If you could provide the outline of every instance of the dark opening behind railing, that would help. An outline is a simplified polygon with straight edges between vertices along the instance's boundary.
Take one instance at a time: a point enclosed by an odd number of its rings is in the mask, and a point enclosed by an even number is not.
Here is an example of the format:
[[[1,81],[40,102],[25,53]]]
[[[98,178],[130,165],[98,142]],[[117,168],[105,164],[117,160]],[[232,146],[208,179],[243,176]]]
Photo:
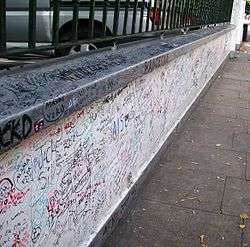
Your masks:
[[[189,28],[200,28],[210,25],[230,23],[233,0],[111,0],[87,0],[84,1],[80,0],[51,0],[49,4],[49,13],[53,21],[52,26],[48,26],[49,40],[45,45],[38,45],[37,33],[39,27],[37,20],[37,0],[29,0],[28,7],[22,11],[27,11],[29,17],[27,23],[27,27],[22,27],[28,31],[26,43],[28,47],[22,48],[8,48],[8,38],[9,18],[15,18],[15,15],[8,16],[9,8],[5,9],[7,0],[0,0],[0,57],[6,57],[10,55],[15,55],[29,53],[34,53],[45,50],[56,50],[79,45],[85,43],[93,43],[98,47],[103,47],[111,41],[141,37],[158,34],[167,30],[175,30]],[[61,11],[70,11],[72,15],[72,19],[65,24],[61,19]],[[64,24],[69,25],[71,34],[69,40],[63,40],[61,35],[65,32],[63,28]],[[80,33],[85,33],[85,36],[81,36]],[[82,15],[84,15],[84,23],[82,20]],[[44,0],[45,2],[50,0]]]

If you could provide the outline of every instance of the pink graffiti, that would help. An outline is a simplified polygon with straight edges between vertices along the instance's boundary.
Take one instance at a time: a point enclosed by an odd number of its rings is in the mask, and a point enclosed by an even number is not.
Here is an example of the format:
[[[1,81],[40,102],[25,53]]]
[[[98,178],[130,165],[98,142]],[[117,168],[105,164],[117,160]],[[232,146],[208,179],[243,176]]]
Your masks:
[[[53,215],[57,215],[59,213],[60,209],[60,200],[61,199],[57,198],[56,194],[57,196],[59,192],[57,190],[56,192],[55,190],[54,195],[52,195],[49,199],[48,205],[47,208],[48,211],[51,216]]]
[[[26,230],[23,234],[22,238],[19,234],[14,233],[14,237],[12,245],[12,247],[24,247],[28,246],[29,239],[30,237],[28,231]]]
[[[29,188],[28,190],[24,192],[20,191],[16,191],[16,189],[14,188],[12,188],[8,195],[4,200],[0,201],[0,213],[5,210],[9,209],[11,206],[15,206],[23,201],[23,200],[26,196],[29,191]]]

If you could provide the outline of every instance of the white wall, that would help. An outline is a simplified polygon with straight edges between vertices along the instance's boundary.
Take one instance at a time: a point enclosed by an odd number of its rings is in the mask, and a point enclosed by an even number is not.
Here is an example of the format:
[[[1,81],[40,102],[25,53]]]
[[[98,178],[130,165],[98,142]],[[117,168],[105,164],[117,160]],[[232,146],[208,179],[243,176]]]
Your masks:
[[[235,43],[237,50],[242,42],[243,30],[243,25],[245,21],[244,19],[245,15],[245,10],[246,0],[234,0],[234,2],[232,12],[231,24],[232,24],[236,25],[235,36]]]
[[[119,203],[142,173],[173,129],[231,50],[233,37],[232,33],[228,33],[180,57],[131,83],[124,90],[113,93],[64,119],[55,125],[43,130],[24,141],[18,146],[0,156],[0,247],[19,246],[79,246],[87,246],[98,230],[110,216]]]

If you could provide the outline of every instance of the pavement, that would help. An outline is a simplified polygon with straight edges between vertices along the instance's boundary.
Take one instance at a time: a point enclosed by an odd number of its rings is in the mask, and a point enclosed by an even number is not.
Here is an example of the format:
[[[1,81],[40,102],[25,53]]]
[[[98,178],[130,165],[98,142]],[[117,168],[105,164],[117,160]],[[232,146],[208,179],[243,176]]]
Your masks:
[[[156,168],[151,172],[136,199],[132,202],[128,211],[104,245],[106,247],[237,247],[250,247],[250,53],[244,52],[240,53],[237,58],[228,61],[221,72],[178,134],[175,140],[168,150],[162,157]]]

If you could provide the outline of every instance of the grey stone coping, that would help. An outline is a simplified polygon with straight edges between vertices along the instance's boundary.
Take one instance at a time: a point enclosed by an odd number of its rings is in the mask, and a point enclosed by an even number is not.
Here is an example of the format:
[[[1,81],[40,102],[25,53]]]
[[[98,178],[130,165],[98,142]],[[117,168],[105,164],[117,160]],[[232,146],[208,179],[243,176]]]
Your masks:
[[[185,53],[210,41],[236,28],[231,25],[225,25],[223,26],[211,27],[186,34],[164,39],[158,39],[148,42],[138,43],[112,51],[104,51],[85,55],[81,54],[76,56],[65,58],[56,59],[48,62],[15,69],[11,71],[4,71],[0,73],[0,153],[12,147],[33,134],[53,124],[57,121],[69,115],[74,111],[91,103],[114,91],[124,87],[132,81],[152,71]]]

